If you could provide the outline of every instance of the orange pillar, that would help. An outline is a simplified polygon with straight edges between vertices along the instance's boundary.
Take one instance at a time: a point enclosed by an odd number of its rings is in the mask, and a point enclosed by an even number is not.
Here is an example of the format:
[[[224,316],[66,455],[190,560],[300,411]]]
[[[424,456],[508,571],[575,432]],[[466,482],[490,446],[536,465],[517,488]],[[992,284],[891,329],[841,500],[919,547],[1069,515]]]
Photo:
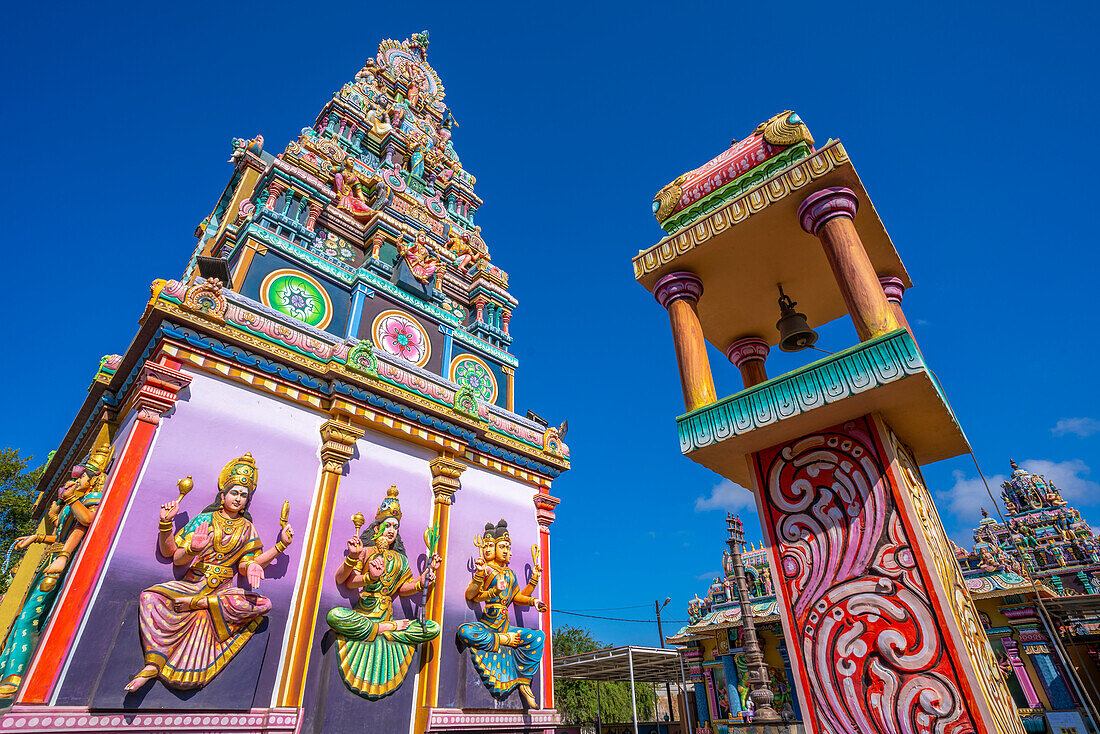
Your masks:
[[[654,294],[659,303],[668,310],[686,410],[691,411],[703,406],[716,402],[717,398],[706,349],[706,345],[696,307],[703,291],[702,282],[696,275],[686,272],[676,272],[663,277],[655,285]]]
[[[858,207],[858,198],[850,189],[839,187],[823,189],[808,197],[801,205],[798,212],[800,223],[804,230],[820,240],[861,342],[902,328],[889,304],[856,229],[854,220]]]
[[[546,604],[546,611],[542,613],[542,629],[547,638],[545,642],[541,670],[543,683],[542,708],[551,710],[554,706],[554,694],[552,633],[550,546],[550,525],[554,522],[555,516],[554,510],[561,500],[551,496],[546,492],[541,492],[534,496],[536,511],[536,518],[539,525],[539,545],[543,572],[540,581],[541,600]]]
[[[354,453],[356,441],[364,435],[364,431],[339,417],[326,421],[320,428],[322,443],[320,454],[324,466],[318,491],[311,510],[310,527],[311,531],[302,550],[301,580],[289,624],[289,635],[281,673],[276,705],[280,707],[300,707],[313,639],[326,558],[328,551],[335,501],[340,479],[347,462]]]
[[[766,381],[767,377],[765,366],[765,362],[770,350],[766,341],[758,337],[744,337],[734,341],[726,351],[726,355],[732,364],[740,370],[745,389]]]
[[[165,357],[161,363],[145,362],[135,382],[136,390],[130,406],[130,411],[137,411],[136,420],[112,469],[103,497],[71,568],[55,607],[57,611],[49,620],[15,701],[21,704],[42,704],[48,702],[54,684],[71,647],[122,516],[134,490],[161,418],[175,403],[179,392],[193,379],[178,370],[180,362]]]
[[[437,623],[442,627],[443,622],[445,582],[447,570],[450,510],[455,493],[461,488],[460,477],[466,466],[447,454],[432,460],[429,465],[432,473],[432,488],[434,499],[432,522],[439,530],[437,553],[442,557],[442,562],[436,574],[436,580],[429,590],[425,604],[425,612],[428,619]],[[442,647],[442,638],[438,637],[424,644],[420,660],[420,674],[418,678],[419,706],[416,717],[417,722],[416,731],[421,732],[426,728],[429,710],[438,704],[438,688]]]

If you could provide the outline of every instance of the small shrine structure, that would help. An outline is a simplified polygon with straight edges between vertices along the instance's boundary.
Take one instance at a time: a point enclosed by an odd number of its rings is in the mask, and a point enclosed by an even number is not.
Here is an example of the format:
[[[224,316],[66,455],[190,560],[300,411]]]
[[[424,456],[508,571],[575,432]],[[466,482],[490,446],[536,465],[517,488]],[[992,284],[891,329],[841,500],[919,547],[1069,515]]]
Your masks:
[[[967,453],[970,448],[939,384],[920,351],[900,306],[908,275],[842,143],[830,139],[819,147],[799,115],[787,110],[767,120],[710,161],[676,178],[657,194],[652,209],[666,236],[634,257],[635,278],[667,309],[686,410],[676,419],[681,450],[689,458],[753,491],[777,599],[776,608],[789,654],[794,694],[807,730],[822,733],[926,731],[1022,734],[1023,726],[921,472],[920,465]],[[775,378],[767,375],[766,358],[773,345],[794,352],[812,346],[817,336],[807,324],[824,324],[848,315],[860,342]],[[715,390],[707,347],[708,341],[740,371],[745,389],[720,400]]]

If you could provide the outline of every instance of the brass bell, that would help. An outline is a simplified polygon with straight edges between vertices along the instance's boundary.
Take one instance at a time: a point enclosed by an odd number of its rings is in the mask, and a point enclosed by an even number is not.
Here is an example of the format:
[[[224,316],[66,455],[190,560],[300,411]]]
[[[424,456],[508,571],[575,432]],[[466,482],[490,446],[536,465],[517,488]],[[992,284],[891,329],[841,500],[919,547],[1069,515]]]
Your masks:
[[[784,352],[796,352],[812,347],[818,339],[818,334],[809,326],[805,315],[795,310],[796,302],[792,301],[790,297],[784,294],[780,284],[779,288],[780,294],[778,301],[781,311],[780,319],[775,323],[780,335],[779,347]]]

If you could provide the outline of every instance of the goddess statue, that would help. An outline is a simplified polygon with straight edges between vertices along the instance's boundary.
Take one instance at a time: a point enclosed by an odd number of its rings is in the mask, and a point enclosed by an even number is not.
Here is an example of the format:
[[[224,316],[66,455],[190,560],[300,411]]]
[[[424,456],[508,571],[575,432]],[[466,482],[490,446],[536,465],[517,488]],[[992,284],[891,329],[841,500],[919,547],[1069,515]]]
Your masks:
[[[344,160],[342,165],[331,165],[328,170],[333,176],[335,189],[339,197],[338,207],[348,212],[357,219],[367,219],[376,213],[369,206],[367,197],[364,192],[364,185],[360,176],[354,169],[351,157],[347,156]],[[370,182],[377,185],[377,181]]]
[[[48,512],[46,527],[53,531],[17,538],[14,544],[15,549],[24,549],[36,543],[48,544],[21,609],[9,633],[0,658],[0,699],[12,699],[20,685],[23,673],[35,649],[43,626],[49,619],[64,576],[69,568],[72,555],[77,551],[101,501],[107,470],[113,454],[105,427],[91,452],[82,463],[73,467],[70,480],[63,485]]]
[[[327,613],[327,623],[335,633],[342,680],[351,691],[370,700],[376,700],[392,694],[402,683],[418,646],[439,636],[441,627],[432,620],[393,620],[393,597],[419,593],[432,584],[441,561],[427,532],[429,561],[425,572],[414,578],[399,532],[401,514],[397,487],[393,484],[379,507],[374,520],[360,537],[357,532],[363,521],[361,513],[355,516],[357,534],[347,541],[348,554],[335,577],[336,582],[350,589],[360,589],[360,597],[353,608],[336,607]]]
[[[432,256],[427,246],[427,238],[425,232],[419,231],[412,245],[398,241],[398,247],[401,254],[415,278],[425,284],[429,282],[436,272],[438,265],[438,260]]]
[[[215,677],[251,637],[271,607],[269,599],[253,591],[248,592],[231,584],[235,573],[242,575],[255,590],[264,578],[264,568],[291,544],[294,530],[285,522],[289,507],[284,502],[282,528],[276,545],[265,552],[248,510],[257,488],[258,469],[250,452],[226,464],[219,474],[217,495],[213,503],[189,521],[179,533],[171,534],[181,498],[161,505],[157,550],[176,565],[190,565],[182,581],[170,581],[152,586],[141,593],[139,607],[140,636],[146,664],[124,689],[133,693],[157,676],[169,687],[180,689],[199,689]]]
[[[543,631],[510,626],[508,615],[509,605],[534,606],[539,613],[546,610],[545,603],[531,596],[541,575],[537,545],[532,547],[533,571],[531,580],[524,589],[519,588],[515,574],[508,566],[511,558],[511,542],[506,522],[502,519],[495,525],[488,523],[481,538],[474,539],[481,552],[475,562],[475,571],[465,594],[467,601],[484,603],[484,608],[479,621],[463,623],[457,630],[458,646],[470,648],[472,659],[485,685],[495,697],[503,697],[517,687],[529,708],[539,708],[529,684],[539,668],[544,642]]]
[[[475,265],[480,261],[489,259],[487,255],[471,246],[469,234],[464,233],[460,235],[456,229],[452,227],[449,236],[448,249],[456,258],[455,264],[459,270],[467,270],[470,266]]]

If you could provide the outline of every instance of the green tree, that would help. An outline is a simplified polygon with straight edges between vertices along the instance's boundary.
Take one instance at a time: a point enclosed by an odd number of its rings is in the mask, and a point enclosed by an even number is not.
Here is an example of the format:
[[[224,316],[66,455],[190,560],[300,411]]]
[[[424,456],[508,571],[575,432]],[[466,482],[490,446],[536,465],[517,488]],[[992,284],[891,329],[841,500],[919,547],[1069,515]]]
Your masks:
[[[597,715],[596,681],[555,679],[555,707],[562,716],[563,723],[578,724],[593,722]],[[611,723],[629,722],[633,716],[630,698],[630,682],[600,682],[599,710],[601,721]],[[555,658],[605,649],[612,647],[596,640],[588,629],[568,625],[554,628],[552,640],[553,654]],[[639,720],[652,719],[655,715],[655,696],[651,683],[637,683],[635,687],[636,701]]]
[[[28,471],[28,467],[34,459],[30,456],[23,457],[18,449],[0,449],[0,557],[6,553],[16,538],[34,533],[37,523],[33,515],[37,485],[46,465]],[[8,573],[0,577],[0,593],[6,592],[12,576]],[[22,553],[12,554],[12,566]]]

